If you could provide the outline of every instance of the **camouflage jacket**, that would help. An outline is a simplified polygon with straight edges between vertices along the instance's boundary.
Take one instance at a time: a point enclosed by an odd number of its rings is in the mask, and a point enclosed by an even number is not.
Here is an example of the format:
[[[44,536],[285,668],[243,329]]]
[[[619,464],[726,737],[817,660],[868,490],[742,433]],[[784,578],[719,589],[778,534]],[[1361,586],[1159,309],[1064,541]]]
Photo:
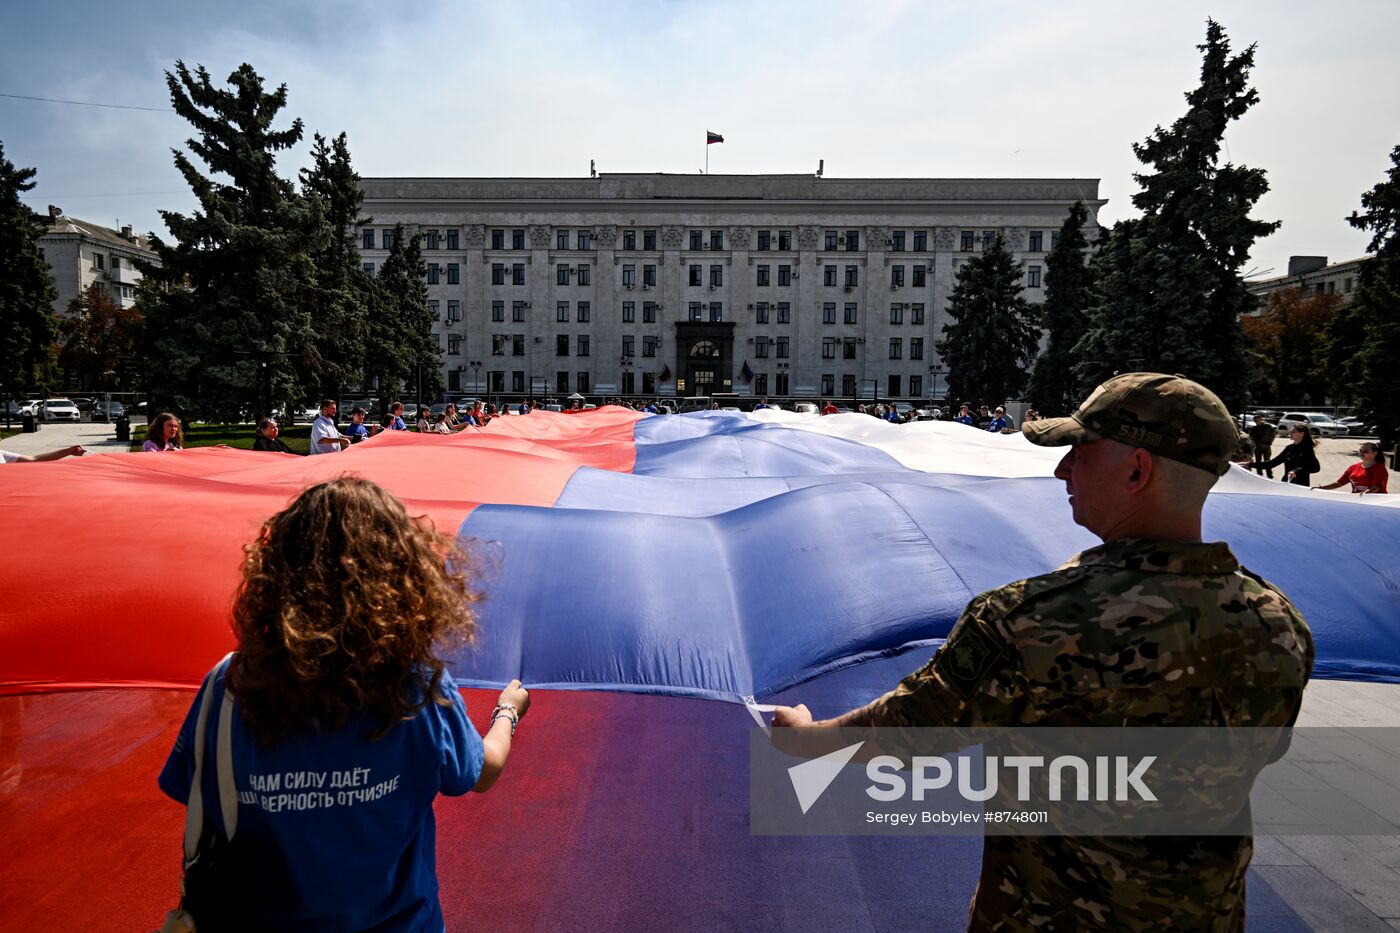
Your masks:
[[[1313,640],[1304,620],[1283,594],[1241,567],[1224,543],[1114,541],[1082,553],[1051,573],[982,593],[968,604],[945,644],[929,662],[868,708],[875,725],[960,726],[1279,726],[1295,721],[1314,658]],[[969,928],[979,930],[1037,929],[1244,930],[1244,875],[1252,852],[1251,838],[988,836]]]

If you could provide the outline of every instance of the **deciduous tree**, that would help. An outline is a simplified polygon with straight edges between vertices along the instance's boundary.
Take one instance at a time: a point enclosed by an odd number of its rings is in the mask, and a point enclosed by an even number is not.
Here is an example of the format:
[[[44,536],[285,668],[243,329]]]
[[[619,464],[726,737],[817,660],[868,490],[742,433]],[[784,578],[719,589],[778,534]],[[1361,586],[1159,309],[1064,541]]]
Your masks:
[[[128,362],[135,352],[135,333],[142,316],[137,307],[125,308],[97,283],[93,283],[69,303],[70,316],[62,324],[64,339],[58,363],[78,373],[81,387],[92,389],[116,389],[125,378]]]
[[[1297,287],[1271,292],[1264,314],[1242,318],[1242,324],[1260,357],[1258,391],[1254,396],[1256,401],[1288,405],[1320,404],[1325,400],[1329,382],[1325,349],[1327,328],[1343,302],[1339,296],[1327,294],[1304,296]]]

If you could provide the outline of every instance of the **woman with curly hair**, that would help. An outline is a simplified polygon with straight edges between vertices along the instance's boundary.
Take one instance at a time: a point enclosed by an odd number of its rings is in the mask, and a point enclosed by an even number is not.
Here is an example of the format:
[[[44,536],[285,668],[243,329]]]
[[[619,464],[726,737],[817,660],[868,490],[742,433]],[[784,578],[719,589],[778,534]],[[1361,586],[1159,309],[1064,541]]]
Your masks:
[[[231,928],[357,931],[442,931],[435,865],[434,798],[490,789],[504,769],[517,723],[529,708],[529,694],[515,680],[501,693],[484,740],[474,729],[441,655],[475,637],[474,605],[481,597],[469,587],[466,557],[424,520],[411,518],[397,499],[367,480],[344,477],[310,487],[267,523],[248,547],[232,617],[237,646],[222,677],[217,673],[193,704],[159,780],[164,793],[185,804],[191,797],[198,706],[210,702],[200,779],[205,818],[225,838],[214,755],[225,690],[231,697],[231,766],[237,793],[235,833],[240,904],[252,913],[231,923]]]
[[[142,452],[161,452],[174,451],[183,449],[183,437],[182,424],[177,416],[169,412],[162,412],[149,423]]]

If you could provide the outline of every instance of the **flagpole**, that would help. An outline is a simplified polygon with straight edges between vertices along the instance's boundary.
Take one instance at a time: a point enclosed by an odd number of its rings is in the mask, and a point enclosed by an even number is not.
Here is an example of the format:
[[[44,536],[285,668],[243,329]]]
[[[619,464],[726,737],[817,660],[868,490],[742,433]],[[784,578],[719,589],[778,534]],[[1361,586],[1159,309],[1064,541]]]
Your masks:
[[[708,159],[709,145],[710,145],[708,137],[709,135],[708,130],[706,134],[705,155],[705,174],[708,175]]]

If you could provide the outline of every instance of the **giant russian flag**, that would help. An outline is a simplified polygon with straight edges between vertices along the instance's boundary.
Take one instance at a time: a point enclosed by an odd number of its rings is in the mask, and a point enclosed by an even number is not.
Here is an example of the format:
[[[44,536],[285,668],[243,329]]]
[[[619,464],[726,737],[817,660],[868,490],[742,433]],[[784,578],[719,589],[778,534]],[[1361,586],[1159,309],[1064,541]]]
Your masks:
[[[378,482],[469,544],[486,590],[480,643],[454,660],[459,681],[482,689],[519,676],[537,690],[504,780],[489,796],[439,800],[438,868],[449,930],[837,930],[960,929],[979,867],[979,839],[769,838],[748,835],[747,772],[748,713],[735,701],[806,702],[821,716],[865,703],[925,660],[975,592],[1050,569],[1096,541],[1072,523],[1062,484],[1051,477],[1058,452],[945,422],[894,426],[857,414],[821,418],[774,412],[649,417],[608,408],[567,417],[537,412],[450,437],[386,434],[335,456],[305,457],[204,448],[175,454],[100,456],[0,469],[0,808],[0,925],[8,928],[151,929],[178,890],[181,808],[159,796],[154,780],[190,699],[187,689],[232,645],[227,616],[244,542],[306,484],[348,471]],[[1206,537],[1227,540],[1246,566],[1281,586],[1301,608],[1317,637],[1317,676],[1400,682],[1400,512],[1377,501],[1296,490],[1233,470],[1207,503]],[[1251,916],[1283,907],[1258,877],[1250,878]],[[482,729],[495,694],[467,689],[468,709]]]
[[[483,430],[446,437],[389,432],[339,455],[302,458],[229,449],[197,449],[170,456],[103,456],[0,471],[0,552],[9,556],[0,621],[0,693],[99,686],[190,686],[232,645],[227,619],[242,548],[263,520],[309,483],[347,471],[377,481],[470,545],[487,593],[481,643],[457,659],[457,674],[469,685],[492,685],[517,677],[536,686],[601,688],[735,700],[763,697],[831,671],[938,643],[973,594],[1048,569],[1096,541],[1071,522],[1061,483],[1050,476],[1058,452],[942,422],[895,426],[859,415],[819,418],[774,412],[647,417],[619,408],[582,414],[499,418]],[[1234,470],[1209,500],[1205,536],[1229,541],[1245,566],[1282,587],[1301,608],[1317,636],[1319,676],[1400,681],[1400,513],[1343,496],[1311,495]]]

